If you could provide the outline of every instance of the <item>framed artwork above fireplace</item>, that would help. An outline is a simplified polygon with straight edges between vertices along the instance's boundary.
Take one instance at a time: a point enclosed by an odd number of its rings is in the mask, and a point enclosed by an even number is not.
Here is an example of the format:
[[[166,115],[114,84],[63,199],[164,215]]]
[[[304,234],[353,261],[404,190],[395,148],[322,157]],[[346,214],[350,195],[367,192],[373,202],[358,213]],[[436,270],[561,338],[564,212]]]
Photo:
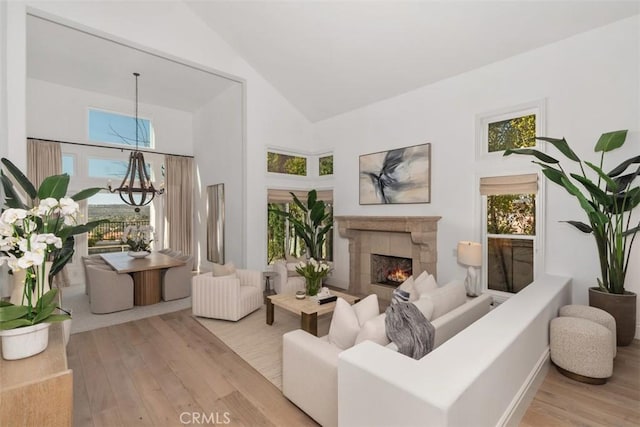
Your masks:
[[[359,156],[359,201],[361,205],[378,204],[397,204],[430,203],[430,170],[431,144],[428,143],[363,155]]]

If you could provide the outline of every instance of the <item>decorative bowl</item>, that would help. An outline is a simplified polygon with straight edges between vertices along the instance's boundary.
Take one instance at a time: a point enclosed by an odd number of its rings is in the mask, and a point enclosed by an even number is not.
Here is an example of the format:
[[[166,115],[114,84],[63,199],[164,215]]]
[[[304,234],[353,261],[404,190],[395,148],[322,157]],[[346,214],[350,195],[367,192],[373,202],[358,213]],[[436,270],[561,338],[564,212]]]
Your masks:
[[[150,252],[146,251],[129,251],[128,254],[131,257],[138,259],[148,257],[146,256],[150,255]]]
[[[305,291],[299,290],[301,291],[297,291],[295,295],[296,299],[305,299],[306,296]]]

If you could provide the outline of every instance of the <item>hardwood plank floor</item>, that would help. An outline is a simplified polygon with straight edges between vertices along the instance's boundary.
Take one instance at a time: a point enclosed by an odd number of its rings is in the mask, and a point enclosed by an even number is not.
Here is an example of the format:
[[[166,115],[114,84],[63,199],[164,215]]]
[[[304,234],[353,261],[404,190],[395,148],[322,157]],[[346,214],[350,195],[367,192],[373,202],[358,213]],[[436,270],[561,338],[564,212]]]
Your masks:
[[[562,426],[607,427],[640,426],[640,341],[635,339],[629,347],[618,347],[617,355],[614,361],[613,375],[605,385],[593,385],[585,384],[569,379],[558,372],[555,366],[551,366],[548,373],[519,425],[523,427]]]
[[[72,335],[68,347],[69,364],[74,373],[74,426],[179,426],[187,424],[222,424],[236,426],[316,426],[315,422],[286,399],[277,388],[192,318],[190,309],[177,312]]]
[[[186,424],[223,424],[228,417],[232,426],[315,426],[314,421],[283,397],[280,391],[218,339],[192,318],[190,309],[72,335],[68,347],[69,364],[74,373],[74,426],[178,426]],[[576,426],[640,426],[640,341],[635,340],[631,346],[619,347],[614,366],[614,374],[607,384],[600,386],[583,384],[564,377],[552,366],[521,422],[521,427]]]

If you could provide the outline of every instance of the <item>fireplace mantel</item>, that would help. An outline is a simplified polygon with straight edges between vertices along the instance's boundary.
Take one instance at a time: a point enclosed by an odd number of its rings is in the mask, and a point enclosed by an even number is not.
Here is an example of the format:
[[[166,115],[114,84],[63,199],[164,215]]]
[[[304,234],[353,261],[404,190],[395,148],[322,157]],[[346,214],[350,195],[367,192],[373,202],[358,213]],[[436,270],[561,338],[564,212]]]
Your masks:
[[[406,257],[412,259],[414,275],[424,270],[436,276],[437,252],[437,223],[441,216],[335,216],[340,236],[349,239],[350,278],[349,291],[356,294],[363,294],[376,293],[383,299],[390,299],[390,290],[381,289],[371,282],[370,271],[370,257],[372,252],[385,255]]]

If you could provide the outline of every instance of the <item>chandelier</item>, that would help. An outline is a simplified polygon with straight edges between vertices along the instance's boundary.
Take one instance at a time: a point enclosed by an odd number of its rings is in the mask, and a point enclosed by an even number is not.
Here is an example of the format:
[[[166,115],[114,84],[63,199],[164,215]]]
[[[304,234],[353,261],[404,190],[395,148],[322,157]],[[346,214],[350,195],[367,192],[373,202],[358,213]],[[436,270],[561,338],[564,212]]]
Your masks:
[[[139,73],[132,73],[135,77],[135,150],[130,153],[128,167],[125,175],[119,187],[114,189],[109,182],[108,189],[111,193],[118,193],[122,201],[127,204],[133,206],[144,206],[150,203],[154,198],[157,193],[159,195],[164,193],[164,188],[156,189],[151,181],[149,173],[142,152],[138,150],[139,138],[138,97],[138,81]]]

